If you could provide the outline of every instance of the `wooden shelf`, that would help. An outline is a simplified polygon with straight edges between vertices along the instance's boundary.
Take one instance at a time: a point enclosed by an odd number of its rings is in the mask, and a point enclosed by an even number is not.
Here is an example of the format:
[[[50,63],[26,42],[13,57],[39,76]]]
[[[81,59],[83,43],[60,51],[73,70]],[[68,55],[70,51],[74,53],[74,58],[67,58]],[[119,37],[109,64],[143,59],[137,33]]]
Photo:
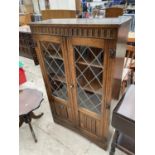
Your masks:
[[[53,89],[52,91],[52,95],[56,97],[61,99],[62,100],[67,100],[68,97],[67,92],[66,84],[62,84],[61,88],[60,86],[59,89]]]
[[[82,80],[79,82],[80,86],[81,87],[85,90],[90,92],[94,92],[93,93],[102,95],[102,88],[99,83],[95,80],[86,86],[85,87],[86,83],[83,81],[85,80]]]
[[[66,83],[66,81],[65,76],[61,76],[57,75],[57,76],[53,73],[50,74],[50,75],[53,80],[61,82]]]
[[[63,58],[56,55],[57,54],[52,54],[48,57],[51,58],[61,60],[63,61]]]
[[[93,61],[89,59],[85,59],[86,61],[86,63],[83,59],[82,61],[82,57],[78,62],[79,64],[92,66],[93,67],[102,68],[104,67],[100,64],[94,63],[90,63]]]

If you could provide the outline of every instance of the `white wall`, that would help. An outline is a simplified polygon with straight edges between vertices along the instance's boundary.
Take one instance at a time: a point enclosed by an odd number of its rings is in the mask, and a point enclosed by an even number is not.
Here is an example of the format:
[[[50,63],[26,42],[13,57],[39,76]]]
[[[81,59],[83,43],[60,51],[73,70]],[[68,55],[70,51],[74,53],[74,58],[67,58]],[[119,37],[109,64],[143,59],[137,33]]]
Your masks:
[[[32,0],[34,8],[34,13],[40,13],[38,4],[38,0]]]
[[[41,10],[45,10],[45,0],[39,0],[40,8]]]
[[[56,9],[61,10],[76,10],[75,1],[76,0],[49,0],[50,5],[50,9],[54,10],[58,10]]]
[[[40,10],[45,10],[45,0],[32,0],[34,8],[34,12],[36,13],[40,13],[39,10],[38,2],[39,2],[40,8]]]

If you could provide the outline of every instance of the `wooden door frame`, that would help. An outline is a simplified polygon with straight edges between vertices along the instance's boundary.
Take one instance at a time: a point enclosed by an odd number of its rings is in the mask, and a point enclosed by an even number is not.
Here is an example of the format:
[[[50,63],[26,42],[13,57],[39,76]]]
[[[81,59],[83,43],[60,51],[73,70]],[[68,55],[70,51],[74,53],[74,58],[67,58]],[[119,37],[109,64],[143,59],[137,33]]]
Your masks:
[[[43,59],[43,55],[41,51],[40,42],[39,37],[38,39],[36,35],[34,39],[36,41],[37,45],[35,48],[37,56],[40,66],[42,74],[44,80],[45,86],[47,93],[47,97],[48,95],[49,102],[51,109],[53,117],[54,117],[55,114],[56,116],[56,112],[53,99],[51,97],[51,92],[52,94],[50,87],[49,83],[50,84],[48,76],[46,70],[45,64]]]
[[[108,133],[109,129],[110,117],[110,111],[112,96],[112,88],[113,80],[114,68],[115,60],[115,56],[113,57],[111,57],[110,52],[111,48],[112,50],[116,50],[116,42],[117,44],[116,40],[105,39],[105,45],[104,50],[105,48],[105,55],[106,53],[105,58],[106,62],[104,63],[106,63],[105,74],[106,77],[105,78],[104,85],[106,86],[104,86],[106,90],[105,91],[104,103],[102,109],[103,110],[102,117],[103,118],[101,122],[102,126],[102,134],[104,138],[104,140],[107,144],[109,134]]]
[[[107,63],[106,60],[108,56],[107,52],[104,48],[106,47],[104,39],[86,38],[73,37],[68,37],[67,42],[68,51],[70,66],[70,73],[72,77],[71,78],[72,83],[74,86],[72,94],[73,93],[74,110],[76,118],[76,126],[79,127],[79,116],[78,111],[79,109],[77,101],[77,91],[76,74],[76,68],[74,58],[74,54],[73,45],[88,46],[99,48],[103,48],[104,49],[104,61],[103,67],[108,69]],[[94,112],[91,111],[87,114],[90,115],[91,113],[91,117],[97,118],[100,119],[101,123],[101,127],[100,131],[101,135],[101,140],[104,136],[104,131],[103,126],[104,128],[103,122],[105,122],[101,120],[103,120],[103,114],[105,110],[102,109],[105,108],[105,96],[106,95],[102,95],[101,113],[102,114],[97,114]],[[106,86],[106,78],[107,70],[106,72],[104,68],[103,74],[103,81],[102,79],[103,88],[102,86],[103,90],[104,94],[105,94],[106,89],[105,84]]]
[[[106,39],[85,38],[73,37],[63,37],[44,35],[34,35],[33,37],[35,41],[36,39],[37,45],[36,49],[37,53],[37,55],[41,67],[42,73],[44,79],[48,97],[52,103],[50,101],[50,105],[53,113],[56,114],[54,105],[53,101],[53,97],[51,97],[51,91],[49,85],[49,81],[44,62],[43,58],[43,54],[40,47],[40,41],[47,41],[61,44],[62,51],[65,70],[67,88],[68,96],[69,101],[68,99],[67,101],[69,106],[67,107],[71,108],[72,114],[72,123],[77,127],[79,127],[79,118],[78,109],[79,111],[77,100],[76,79],[76,75],[73,45],[89,46],[99,48],[103,48],[104,50],[104,63],[103,80],[102,82],[103,86],[103,91],[101,109],[101,113],[99,116],[95,115],[94,114],[94,118],[99,118],[101,122],[101,127],[100,129],[101,135],[100,139],[103,139],[103,141],[107,141],[108,132],[109,124],[109,118],[110,108],[109,108],[111,101],[112,83],[114,64],[114,60],[116,59],[110,58],[109,53],[110,48],[112,48],[116,49],[116,40]],[[91,110],[89,114],[89,116],[93,117]]]
[[[48,97],[50,104],[51,109],[53,114],[54,114],[53,117],[56,117],[56,111],[54,103],[57,99],[51,95],[52,93],[50,86],[50,84],[48,76],[43,58],[44,57],[40,46],[40,41],[46,41],[60,44],[62,52],[63,58],[63,60],[65,72],[66,83],[67,89],[68,100],[66,100],[67,104],[66,105],[68,109],[72,114],[72,122],[74,122],[74,114],[72,109],[72,105],[71,96],[69,89],[70,84],[69,81],[70,78],[69,75],[67,59],[66,50],[66,42],[64,38],[60,36],[56,36],[42,35],[34,35],[33,38],[37,43],[36,51],[38,59],[39,59],[39,63],[41,68],[42,73],[46,88]],[[61,103],[61,101],[58,102]],[[64,104],[63,102],[62,104]]]

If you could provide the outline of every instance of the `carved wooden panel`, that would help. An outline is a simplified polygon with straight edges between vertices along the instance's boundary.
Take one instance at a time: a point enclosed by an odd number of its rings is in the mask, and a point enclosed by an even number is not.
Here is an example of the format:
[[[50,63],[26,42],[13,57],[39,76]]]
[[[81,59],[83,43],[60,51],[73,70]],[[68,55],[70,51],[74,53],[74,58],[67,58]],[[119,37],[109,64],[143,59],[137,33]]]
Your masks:
[[[60,117],[64,119],[68,119],[68,114],[67,107],[63,104],[59,103],[55,103],[56,114],[59,118]]]
[[[117,37],[117,30],[113,28],[109,29],[111,28],[89,28],[85,27],[81,28],[70,27],[64,28],[57,26],[31,26],[31,30],[33,34],[43,34],[63,36],[71,36],[80,37],[97,38],[112,39],[116,39]]]
[[[100,120],[99,119],[95,119],[95,118],[88,115],[87,114],[80,111],[79,112],[79,123],[80,127],[88,131],[97,136],[101,136],[100,130],[101,126]]]

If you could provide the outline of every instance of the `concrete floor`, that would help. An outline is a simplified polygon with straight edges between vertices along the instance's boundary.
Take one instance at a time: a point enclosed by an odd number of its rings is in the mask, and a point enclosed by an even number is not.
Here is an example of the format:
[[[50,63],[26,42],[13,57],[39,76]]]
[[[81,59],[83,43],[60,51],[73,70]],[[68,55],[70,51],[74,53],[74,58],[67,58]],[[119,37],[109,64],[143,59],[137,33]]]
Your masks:
[[[28,87],[31,88],[36,88],[44,93],[44,100],[41,105],[40,109],[35,110],[35,114],[40,114],[38,113],[44,112],[44,113],[43,117],[37,120],[32,120],[32,125],[38,140],[38,143],[35,143],[33,139],[29,128],[27,124],[23,124],[19,130],[19,154],[22,155],[109,155],[110,145],[107,151],[105,151],[96,145],[85,138],[74,132],[68,129],[53,122],[53,119],[51,114],[44,84],[41,73],[40,68],[40,66],[35,66],[32,60],[25,58],[21,57],[19,58],[24,64],[24,68],[26,72],[27,80],[28,81],[24,85],[20,86],[20,89]],[[124,153],[116,149],[115,155],[125,155]],[[110,129],[111,133],[115,130],[111,127]],[[114,108],[114,105],[116,105],[116,102],[112,102]]]

